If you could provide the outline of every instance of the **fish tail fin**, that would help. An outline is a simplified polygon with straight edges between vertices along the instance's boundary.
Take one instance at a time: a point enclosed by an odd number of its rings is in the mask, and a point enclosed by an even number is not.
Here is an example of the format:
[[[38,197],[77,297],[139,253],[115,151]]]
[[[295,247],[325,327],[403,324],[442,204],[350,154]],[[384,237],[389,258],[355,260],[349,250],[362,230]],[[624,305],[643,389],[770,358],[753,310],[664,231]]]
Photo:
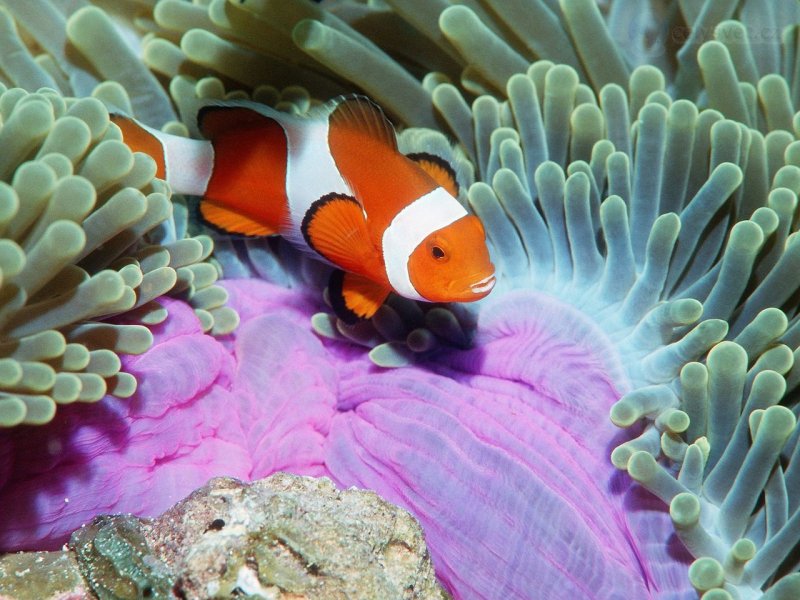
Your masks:
[[[154,159],[157,165],[157,177],[166,180],[166,171],[165,150],[162,142],[155,131],[124,114],[111,112],[110,117],[111,121],[121,129],[124,143],[135,152],[142,152]]]
[[[126,115],[118,113],[110,113],[111,121],[121,129],[123,142],[135,152],[141,152],[150,156],[156,163],[156,176],[166,181],[176,194],[204,195],[213,170],[214,158],[213,146],[207,141],[187,138],[162,132],[147,126]]]

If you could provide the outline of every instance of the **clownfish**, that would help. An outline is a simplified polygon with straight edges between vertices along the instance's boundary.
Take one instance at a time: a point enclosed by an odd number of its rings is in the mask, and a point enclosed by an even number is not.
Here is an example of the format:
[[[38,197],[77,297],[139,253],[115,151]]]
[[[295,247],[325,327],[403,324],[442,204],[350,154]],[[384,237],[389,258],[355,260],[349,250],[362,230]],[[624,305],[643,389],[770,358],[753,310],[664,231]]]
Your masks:
[[[158,177],[165,180],[176,193],[201,196],[199,211],[204,221],[226,232],[254,236],[280,235],[299,248],[336,267],[329,284],[329,298],[337,315],[348,323],[373,316],[391,291],[410,299],[431,302],[468,302],[483,298],[493,289],[495,278],[482,223],[457,201],[458,187],[453,169],[444,159],[425,153],[404,155],[398,151],[395,130],[379,107],[363,96],[339,97],[308,116],[289,115],[249,101],[209,102],[197,108],[196,125],[203,139],[191,139],[159,132],[123,115],[112,114],[112,121],[121,128],[124,143],[155,158]]]

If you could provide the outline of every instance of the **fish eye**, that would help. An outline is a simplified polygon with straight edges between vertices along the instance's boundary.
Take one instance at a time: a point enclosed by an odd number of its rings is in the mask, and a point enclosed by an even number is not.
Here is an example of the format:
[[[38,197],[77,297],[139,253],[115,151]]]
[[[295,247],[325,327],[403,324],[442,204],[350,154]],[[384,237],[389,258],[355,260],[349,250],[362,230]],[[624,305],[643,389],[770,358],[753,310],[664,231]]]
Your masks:
[[[431,249],[431,254],[434,259],[438,261],[443,260],[446,256],[445,251],[439,246],[434,245]]]
[[[432,235],[426,242],[425,252],[429,258],[440,264],[443,264],[449,262],[451,253],[451,245],[443,236],[437,235]]]

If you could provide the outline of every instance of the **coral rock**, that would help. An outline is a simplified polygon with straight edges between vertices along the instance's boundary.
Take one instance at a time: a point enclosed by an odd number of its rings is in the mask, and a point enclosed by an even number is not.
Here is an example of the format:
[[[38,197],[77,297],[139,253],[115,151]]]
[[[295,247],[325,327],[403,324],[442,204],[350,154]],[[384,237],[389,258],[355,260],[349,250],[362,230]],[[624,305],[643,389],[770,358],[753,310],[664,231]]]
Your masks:
[[[440,599],[446,597],[437,584],[421,528],[407,512],[387,503],[371,492],[354,490],[340,491],[328,480],[299,477],[280,473],[248,485],[231,478],[216,478],[155,520],[144,524],[144,531],[155,553],[179,573],[176,588],[184,598],[228,597],[238,588],[240,593],[269,599],[388,598]]]
[[[66,551],[56,552],[36,552],[8,554],[0,557],[0,600],[44,600],[48,599],[69,600],[81,600],[89,597],[88,585],[83,580],[74,554]]]
[[[421,527],[408,513],[368,491],[336,489],[330,480],[279,474],[248,484],[232,478],[216,478],[155,519],[141,519],[128,515],[99,516],[71,536],[70,551],[8,554],[0,559],[0,600],[97,598],[101,600],[226,598],[242,595],[273,600],[386,598],[416,600],[443,600],[450,598],[437,583]]]
[[[104,516],[96,517],[89,525],[75,531],[69,544],[76,554],[80,569],[92,590],[100,600],[138,600],[145,597],[154,600],[166,600],[174,597],[171,593],[175,576],[168,567],[153,554],[141,530],[141,524],[137,518],[127,515]]]

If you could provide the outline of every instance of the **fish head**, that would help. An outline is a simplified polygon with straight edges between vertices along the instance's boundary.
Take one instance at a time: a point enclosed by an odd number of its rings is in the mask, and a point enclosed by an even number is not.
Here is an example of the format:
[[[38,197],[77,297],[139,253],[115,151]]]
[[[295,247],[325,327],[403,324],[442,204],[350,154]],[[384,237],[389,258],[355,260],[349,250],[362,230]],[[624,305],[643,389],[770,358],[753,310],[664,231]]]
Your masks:
[[[429,234],[414,250],[409,257],[408,269],[410,281],[421,297],[430,302],[468,302],[478,300],[489,294],[495,284],[494,267],[490,259],[484,227],[479,219],[473,215],[466,215],[444,227]]]

